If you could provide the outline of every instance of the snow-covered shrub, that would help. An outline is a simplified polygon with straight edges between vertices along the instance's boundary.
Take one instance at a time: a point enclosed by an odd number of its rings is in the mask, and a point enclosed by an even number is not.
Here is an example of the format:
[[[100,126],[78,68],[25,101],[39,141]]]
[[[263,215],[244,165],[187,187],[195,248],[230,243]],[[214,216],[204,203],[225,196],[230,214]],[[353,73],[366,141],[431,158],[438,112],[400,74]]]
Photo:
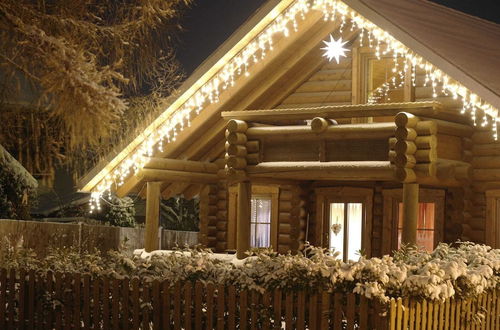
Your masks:
[[[115,226],[124,227],[133,227],[136,225],[135,216],[135,209],[133,201],[130,197],[119,198],[117,197],[113,197],[110,202],[109,207],[104,217],[106,221]]]
[[[369,298],[385,301],[391,297],[413,297],[432,300],[443,300],[454,296],[465,297],[474,297],[486,291],[500,287],[500,250],[473,243],[464,242],[453,246],[441,244],[431,253],[409,248],[402,249],[392,257],[372,258],[361,257],[359,261],[345,263],[338,259],[338,254],[319,248],[309,246],[301,253],[280,255],[268,249],[260,249],[251,252],[249,257],[243,261],[236,260],[234,256],[215,254],[206,249],[188,249],[173,251],[156,251],[152,253],[139,252],[132,257],[117,251],[112,251],[106,256],[102,256],[97,253],[80,253],[74,250],[62,249],[53,250],[46,258],[35,258],[32,252],[10,247],[6,244],[0,245],[0,267],[27,268],[43,272],[48,270],[64,272],[74,272],[113,276],[118,278],[136,276],[147,281],[165,280],[173,285],[178,282],[194,281],[211,282],[215,284],[234,285],[239,288],[251,289],[261,292],[272,289],[317,291],[330,290],[358,293]]]

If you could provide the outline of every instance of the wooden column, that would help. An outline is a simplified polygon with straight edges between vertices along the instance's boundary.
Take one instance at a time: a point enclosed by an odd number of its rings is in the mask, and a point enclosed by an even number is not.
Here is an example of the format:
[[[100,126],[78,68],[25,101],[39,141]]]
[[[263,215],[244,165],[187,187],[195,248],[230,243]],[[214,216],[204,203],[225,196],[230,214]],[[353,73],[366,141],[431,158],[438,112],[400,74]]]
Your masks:
[[[237,232],[236,239],[237,259],[243,259],[246,257],[245,252],[250,249],[250,229],[251,207],[251,183],[248,181],[245,181],[238,183],[237,210]]]
[[[419,184],[415,183],[403,183],[403,217],[402,240],[402,244],[409,244],[416,245],[417,231],[418,214],[419,198]]]
[[[159,231],[159,214],[160,192],[161,182],[147,182],[146,203],[146,209],[145,232],[145,248],[146,252],[150,252],[159,249],[159,241],[158,237]]]

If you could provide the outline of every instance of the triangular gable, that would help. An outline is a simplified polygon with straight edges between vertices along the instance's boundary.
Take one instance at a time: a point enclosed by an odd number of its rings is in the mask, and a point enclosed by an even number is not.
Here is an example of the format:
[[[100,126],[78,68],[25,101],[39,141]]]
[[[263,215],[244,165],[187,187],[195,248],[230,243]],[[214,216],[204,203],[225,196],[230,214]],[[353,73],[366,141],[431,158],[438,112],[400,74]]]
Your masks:
[[[350,22],[354,24],[354,29],[359,29],[363,36],[369,35],[374,47],[378,44],[387,44],[389,50],[407,58],[415,65],[422,65],[426,70],[431,80],[438,80],[443,83],[448,93],[464,99],[468,111],[484,110],[493,120],[493,130],[495,130],[499,110],[491,105],[500,106],[500,98],[486,86],[475,80],[466,72],[455,66],[444,58],[368,6],[363,1],[355,0],[336,1],[328,0],[311,2],[306,0],[270,2],[232,38],[233,45],[229,50],[227,45],[223,47],[225,54],[212,64],[213,60],[209,59],[204,65],[206,69],[195,73],[199,78],[189,78],[184,91],[164,113],[139,136],[108,163],[83,180],[83,191],[93,191],[95,200],[103,192],[111,189],[129,179],[132,172],[137,171],[144,165],[143,155],[157,154],[157,150],[167,148],[185,128],[189,127],[189,122],[211,107],[216,107],[220,98],[236,89],[234,85],[243,81],[248,73],[253,75],[253,67],[258,67],[268,54],[279,52],[273,45],[274,38],[286,38],[304,32],[308,17],[321,14],[326,18],[325,25],[332,19],[338,21],[344,32],[352,31]],[[265,70],[260,69],[259,74],[265,74]],[[452,78],[462,81],[457,83]],[[420,52],[425,55],[425,61]],[[393,38],[398,37],[401,42]]]

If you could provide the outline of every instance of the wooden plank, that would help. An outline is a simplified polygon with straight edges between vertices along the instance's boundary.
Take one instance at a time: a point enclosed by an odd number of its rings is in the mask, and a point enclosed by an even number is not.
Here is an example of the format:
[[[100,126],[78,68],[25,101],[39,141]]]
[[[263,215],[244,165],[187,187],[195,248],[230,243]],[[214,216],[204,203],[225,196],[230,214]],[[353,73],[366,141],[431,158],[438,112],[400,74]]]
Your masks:
[[[189,330],[191,330],[192,326],[192,286],[191,282],[187,282],[184,286],[184,329]]]
[[[18,310],[17,317],[18,321],[17,326],[19,328],[24,328],[25,326],[25,319],[26,297],[26,270],[20,268],[19,273],[19,284],[18,289],[19,295],[17,301],[18,299]]]
[[[6,325],[6,307],[7,285],[7,273],[6,269],[1,268],[3,269],[0,269],[0,329],[5,329]]]
[[[228,288],[228,300],[227,304],[228,310],[228,329],[235,329],[236,327],[236,288],[232,285],[231,284]]]
[[[62,296],[63,300],[61,301],[63,305],[63,323],[64,329],[68,330],[71,329],[72,317],[72,313],[71,306],[73,302],[73,289],[72,280],[73,274],[69,273],[65,273],[63,278],[62,289]]]
[[[194,328],[197,329],[201,329],[203,308],[202,300],[203,296],[203,284],[199,281],[198,280],[195,284],[194,297]]]
[[[420,330],[421,328],[421,324],[423,316],[422,315],[422,306],[421,302],[416,302],[416,306],[415,323],[415,328],[416,330]]]
[[[273,298],[274,312],[274,316],[275,328],[277,327],[281,328],[282,320],[282,291],[278,289],[277,289],[275,290],[274,291]]]
[[[360,294],[359,299],[359,329],[367,329],[368,325],[368,312],[369,314],[368,307],[368,302],[366,297]]]
[[[36,304],[35,297],[35,286],[36,274],[33,268],[28,273],[28,289],[27,287],[28,292],[27,299],[28,299],[27,304],[28,305],[27,312],[27,329],[34,329],[35,317],[35,308]]]
[[[147,285],[141,285],[142,287],[142,304],[141,308],[142,320],[142,329],[150,329],[150,311],[148,307],[147,307],[151,301],[150,294],[150,287]]]
[[[60,300],[58,301],[63,301],[62,296],[62,282],[63,278],[61,273],[57,272],[55,275],[54,287],[55,299]],[[55,313],[55,328],[58,329],[62,329],[62,306],[60,305],[61,306],[56,306],[54,313]]]
[[[293,321],[294,307],[294,296],[293,292],[286,292],[285,295],[285,317],[286,329],[289,330],[294,329]]]
[[[217,329],[220,330],[224,330],[225,326],[225,320],[224,316],[225,312],[225,286],[221,284],[217,286],[217,302],[216,306],[217,320]]]
[[[88,329],[90,329],[91,324],[90,319],[91,315],[90,311],[91,301],[91,295],[90,274],[84,274],[83,277],[82,294],[83,298],[82,303],[83,301],[82,312],[82,327]]]
[[[455,324],[456,318],[456,301],[455,299],[451,299],[450,302],[450,318],[449,322],[450,326],[450,329],[455,329],[456,327],[455,328],[456,322]]]
[[[297,312],[296,329],[303,330],[305,329],[305,313],[306,305],[305,307],[306,301],[306,294],[304,290],[302,290],[298,292],[297,297]]]
[[[131,300],[133,305],[132,316],[132,328],[135,329],[139,329],[140,325],[140,295],[139,284],[139,280],[137,277],[133,277],[135,278],[132,278],[132,295]]]
[[[444,309],[444,313],[441,313],[440,316],[439,328],[442,329],[448,329],[450,324],[449,322],[451,321],[449,320],[450,314],[450,298],[449,298],[445,300],[444,306],[445,307],[440,310],[443,311]]]
[[[110,329],[110,320],[111,316],[110,311],[110,278],[106,277],[103,277],[102,282],[101,300],[102,306],[102,323],[104,328],[106,329]]]
[[[120,309],[119,307],[120,305],[121,296],[119,293],[120,280],[119,280],[115,278],[110,280],[111,292],[112,296],[111,303],[111,320],[112,324],[111,325],[114,330],[120,329]]]
[[[162,284],[162,307],[161,311],[162,319],[162,329],[166,330],[170,330],[171,328],[171,302],[170,287],[170,283],[167,281],[163,281]]]
[[[427,313],[427,330],[432,330],[433,316],[434,308],[434,304],[433,302],[429,300],[427,303],[428,310]]]
[[[329,327],[330,315],[330,301],[331,295],[327,291],[323,291],[321,294],[320,321],[320,328],[323,329],[328,329]]]
[[[415,314],[416,304],[414,299],[410,299],[410,307],[409,324],[409,330],[414,330],[415,328]],[[418,315],[417,316],[418,318]]]
[[[261,316],[263,317],[262,324],[262,329],[265,330],[269,330],[270,328],[270,321],[271,315],[270,311],[272,311],[270,304],[271,303],[271,299],[270,292],[266,290],[263,294],[262,297],[262,304],[264,307],[264,315]]]
[[[428,305],[427,300],[423,300],[422,303],[422,314],[421,325],[421,329],[423,330],[427,329],[428,310]]]
[[[127,329],[131,326],[129,320],[132,309],[132,305],[130,302],[129,296],[130,292],[130,281],[128,277],[125,277],[121,282],[121,300],[122,304],[121,317],[121,323],[122,329]]]
[[[259,303],[259,295],[255,290],[251,291],[251,329],[254,330],[260,329],[259,328],[258,320],[260,311],[258,307]]]
[[[241,330],[245,330],[247,329],[248,319],[248,291],[246,290],[242,290],[244,291],[240,291],[239,298],[239,305],[240,317],[239,322],[240,328]]]
[[[161,329],[161,314],[162,312],[160,296],[161,292],[160,282],[158,280],[154,280],[152,284],[151,297],[152,295],[152,313],[153,329]]]
[[[456,307],[455,318],[456,316],[455,323],[456,329],[460,329],[463,323],[462,320],[463,315],[462,304],[462,300],[459,299],[457,302]]]
[[[214,288],[215,290],[213,283],[208,283],[207,288],[207,302],[206,300],[207,306],[207,324],[206,328],[209,329],[213,329],[214,327],[214,316],[213,309],[214,311],[214,306],[213,301],[214,303]]]
[[[81,298],[82,292],[82,281],[81,274],[77,273],[71,275],[73,278],[73,299],[74,303],[73,310],[73,327],[77,327],[80,328],[81,324],[82,317],[81,314],[81,306],[82,296]]]
[[[173,324],[175,330],[179,330],[182,328],[181,323],[181,287],[180,283],[176,283],[174,287],[173,294],[174,292],[174,320]]]
[[[52,328],[51,320],[52,319],[48,316],[53,314],[50,311],[50,307],[43,306],[43,301],[40,299],[35,299],[35,317],[34,328],[38,330],[39,329],[44,329],[50,327]],[[51,277],[53,275],[50,271],[45,274],[41,273],[36,273],[35,280],[35,288],[40,288],[44,293],[48,295],[52,295],[52,281],[48,279],[48,274],[49,272]]]
[[[396,299],[393,298],[390,300],[389,315],[390,330],[395,330],[396,328],[396,324],[397,308],[396,310],[397,303]]]
[[[94,330],[100,328],[100,319],[101,321],[100,314],[101,301],[100,298],[100,286],[101,280],[98,278],[94,278],[92,281],[92,295],[93,299],[92,320],[92,327]]]
[[[318,320],[318,315],[317,311],[318,303],[318,294],[319,293],[315,292],[309,295],[309,303],[307,307],[309,311],[308,326],[309,329],[315,329],[317,328]]]
[[[403,329],[407,329],[408,328],[409,310],[409,300],[407,297],[403,299],[402,303],[403,315],[402,324],[401,328]]]
[[[335,292],[334,297],[334,307],[333,305],[334,313],[333,328],[336,329],[340,329],[342,326],[342,322],[344,311],[345,310],[343,305],[342,302],[343,295],[339,292]]]
[[[346,308],[347,312],[347,329],[352,330],[350,329],[354,330],[355,328],[355,315],[356,301],[356,297],[354,293],[348,293],[347,296],[347,304]]]

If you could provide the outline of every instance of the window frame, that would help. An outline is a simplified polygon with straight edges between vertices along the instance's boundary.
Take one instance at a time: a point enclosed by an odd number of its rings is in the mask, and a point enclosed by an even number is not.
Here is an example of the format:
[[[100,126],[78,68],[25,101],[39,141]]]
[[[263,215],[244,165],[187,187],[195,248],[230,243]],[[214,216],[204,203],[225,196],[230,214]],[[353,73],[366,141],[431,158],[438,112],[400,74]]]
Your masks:
[[[329,237],[330,231],[329,220],[329,206],[331,202],[348,203],[363,203],[362,243],[361,247],[369,258],[371,255],[371,246],[372,224],[373,218],[372,214],[373,210],[373,189],[369,188],[347,187],[329,187],[325,188],[315,188],[316,204],[316,217],[315,221],[316,231],[315,236],[316,245],[329,249]]]
[[[280,190],[278,186],[258,185],[251,184],[252,196],[271,196],[271,215],[270,238],[270,246],[277,252],[278,244],[279,197],[279,192]],[[230,186],[228,189],[228,206],[227,210],[228,214],[227,231],[227,249],[232,250],[236,249],[237,213],[237,186]]]
[[[485,243],[493,248],[500,248],[500,189],[495,189],[491,190],[487,190],[485,193],[486,197],[486,206],[485,239]]]
[[[398,220],[398,209],[399,205],[402,201],[403,190],[400,188],[395,189],[384,189],[382,192],[384,204],[383,209],[382,242],[381,250],[383,255],[392,253],[392,251],[397,250]],[[444,235],[445,189],[437,189],[419,188],[419,203],[435,203],[434,236],[434,248],[438,243],[443,241]]]

